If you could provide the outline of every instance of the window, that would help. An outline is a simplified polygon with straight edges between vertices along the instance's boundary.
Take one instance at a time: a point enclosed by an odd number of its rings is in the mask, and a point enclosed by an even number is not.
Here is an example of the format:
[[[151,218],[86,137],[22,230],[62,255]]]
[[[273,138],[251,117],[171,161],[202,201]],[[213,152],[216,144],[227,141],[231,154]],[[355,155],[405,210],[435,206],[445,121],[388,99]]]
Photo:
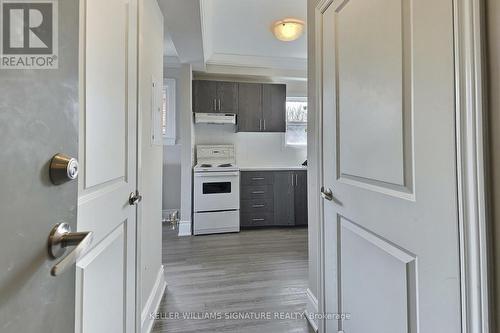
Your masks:
[[[176,83],[175,79],[164,79],[163,92],[163,103],[161,124],[163,141],[163,145],[175,145],[176,141],[176,87]]]
[[[287,98],[286,107],[286,145],[293,146],[307,146],[307,98],[303,97],[304,98]]]

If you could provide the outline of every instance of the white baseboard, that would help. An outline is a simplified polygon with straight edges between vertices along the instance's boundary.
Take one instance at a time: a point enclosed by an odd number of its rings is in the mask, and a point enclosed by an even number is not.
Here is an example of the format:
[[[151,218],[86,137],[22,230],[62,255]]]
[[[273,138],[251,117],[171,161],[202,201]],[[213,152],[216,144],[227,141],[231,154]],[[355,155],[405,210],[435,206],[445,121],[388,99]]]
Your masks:
[[[164,269],[163,264],[159,270],[155,284],[148,298],[143,310],[141,314],[141,333],[149,333],[153,327],[154,321],[154,317],[150,314],[155,314],[158,310],[159,306],[167,285],[164,273]]]
[[[309,288],[308,288],[306,292],[307,296],[307,304],[305,312],[308,321],[311,326],[315,332],[318,332],[319,322],[318,324],[318,319],[313,317],[314,314],[318,313],[318,303],[317,299],[314,295]]]
[[[179,229],[178,236],[190,236],[192,235],[191,226],[191,221],[180,221],[178,227]]]

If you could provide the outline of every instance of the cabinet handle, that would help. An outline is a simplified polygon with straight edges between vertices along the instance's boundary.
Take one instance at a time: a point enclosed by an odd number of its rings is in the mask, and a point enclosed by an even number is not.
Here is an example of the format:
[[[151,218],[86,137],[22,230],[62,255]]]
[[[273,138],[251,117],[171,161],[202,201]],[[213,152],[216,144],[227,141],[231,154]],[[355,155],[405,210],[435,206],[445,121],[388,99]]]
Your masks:
[[[291,186],[294,187],[295,186],[294,183],[294,176],[295,175],[291,174]]]
[[[262,191],[253,191],[252,194],[263,194],[266,192]]]
[[[263,204],[256,204],[251,207],[253,208],[262,208],[266,206]]]
[[[262,131],[262,119],[259,119],[259,131]]]
[[[262,177],[256,177],[252,178],[252,180],[263,180],[266,178]]]
[[[213,102],[213,110],[216,111],[217,111],[216,103],[216,99],[214,99]]]
[[[295,186],[299,185],[298,184],[298,174],[295,174]]]
[[[221,101],[222,100],[218,99],[218,110],[221,111]]]
[[[266,129],[266,121],[267,120],[263,119],[263,124],[264,132]]]
[[[261,221],[265,221],[265,219],[263,218],[253,218],[252,221],[257,222]]]

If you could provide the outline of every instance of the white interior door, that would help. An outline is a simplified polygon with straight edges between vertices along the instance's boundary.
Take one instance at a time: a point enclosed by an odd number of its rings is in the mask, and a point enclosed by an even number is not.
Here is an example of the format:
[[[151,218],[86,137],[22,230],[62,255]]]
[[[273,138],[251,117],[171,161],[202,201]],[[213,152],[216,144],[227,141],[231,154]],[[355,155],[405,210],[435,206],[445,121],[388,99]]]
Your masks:
[[[453,9],[451,0],[333,0],[322,14],[323,54],[323,173],[326,196],[324,201],[325,263],[325,286],[326,312],[350,314],[347,320],[330,320],[326,322],[326,332],[365,333],[442,332],[451,333],[461,332],[459,244],[455,144]]]
[[[135,0],[83,0],[81,4],[81,31],[80,78],[81,82],[80,143],[80,160],[82,168],[79,180],[78,229],[95,231],[94,246],[77,264],[76,281],[76,332],[94,333],[107,332],[135,332],[135,308],[136,288],[135,260],[136,208],[128,204],[129,194],[136,189],[137,108],[136,104],[137,58],[137,4]]]

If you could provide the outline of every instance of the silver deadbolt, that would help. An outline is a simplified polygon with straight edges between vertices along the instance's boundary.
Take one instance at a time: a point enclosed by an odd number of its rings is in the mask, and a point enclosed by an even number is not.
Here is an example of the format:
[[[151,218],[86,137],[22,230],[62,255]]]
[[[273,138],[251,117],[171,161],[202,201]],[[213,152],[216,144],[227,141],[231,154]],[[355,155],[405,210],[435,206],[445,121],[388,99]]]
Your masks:
[[[76,158],[72,158],[66,155],[60,153],[55,155],[52,159],[50,163],[50,178],[53,184],[58,185],[62,184],[69,181],[77,179],[79,169],[79,165]]]

